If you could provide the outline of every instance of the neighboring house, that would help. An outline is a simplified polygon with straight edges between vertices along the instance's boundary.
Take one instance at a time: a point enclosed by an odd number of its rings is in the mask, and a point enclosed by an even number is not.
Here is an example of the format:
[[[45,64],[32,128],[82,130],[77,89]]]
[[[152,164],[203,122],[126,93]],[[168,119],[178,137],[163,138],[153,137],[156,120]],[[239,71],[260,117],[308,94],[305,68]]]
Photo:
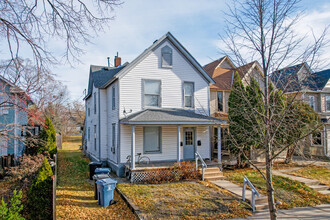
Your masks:
[[[305,62],[301,64],[282,69],[272,73],[271,78],[275,86],[286,94],[291,96],[296,95],[296,98],[304,101],[310,105],[319,115],[325,126],[323,131],[315,133],[309,137],[302,148],[303,154],[310,156],[330,156],[330,124],[329,120],[330,116],[330,84],[329,80],[330,76],[330,69],[313,73]]]
[[[204,69],[215,82],[216,83],[210,86],[210,112],[211,116],[228,121],[228,104],[229,96],[233,85],[234,75],[237,71],[241,78],[244,85],[245,86],[249,85],[252,76],[259,84],[261,89],[264,90],[263,77],[262,69],[257,61],[252,62],[243,66],[237,68],[233,63],[228,56],[225,56],[208,64],[203,67]],[[211,133],[212,137],[212,154],[214,158],[218,153],[217,146],[217,140],[218,128],[214,127]],[[226,135],[228,126],[222,126],[222,149],[228,149],[225,145]],[[223,150],[223,155],[227,154],[227,152]]]
[[[21,89],[14,85],[4,78],[0,76],[0,156],[14,155],[15,158],[22,155],[24,151],[25,146],[22,138],[24,128],[28,123],[28,107],[32,102],[25,92]]]
[[[195,152],[199,152],[204,159],[211,159],[211,149],[210,138],[211,126],[220,126],[224,121],[210,117],[209,99],[210,93],[210,84],[215,83],[212,79],[184,47],[175,39],[171,33],[168,33],[155,42],[134,60],[130,63],[121,64],[121,59],[116,55],[115,60],[115,67],[91,66],[90,71],[88,90],[85,99],[86,108],[85,139],[86,145],[85,152],[92,160],[105,162],[122,177],[127,160],[127,156],[140,153],[149,157],[152,162],[177,162],[185,160],[191,160],[195,158]],[[131,164],[132,171],[136,168],[135,157],[132,157]]]

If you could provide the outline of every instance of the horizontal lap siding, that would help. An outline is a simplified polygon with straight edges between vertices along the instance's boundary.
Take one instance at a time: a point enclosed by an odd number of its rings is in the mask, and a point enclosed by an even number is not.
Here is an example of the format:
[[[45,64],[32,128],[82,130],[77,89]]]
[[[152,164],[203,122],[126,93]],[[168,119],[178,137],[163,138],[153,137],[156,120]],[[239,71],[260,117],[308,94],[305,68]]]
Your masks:
[[[152,161],[158,161],[177,160],[177,127],[162,127],[162,132],[161,136],[162,142],[162,152],[153,154],[146,154],[150,159]],[[121,163],[125,163],[127,161],[126,157],[131,154],[131,126],[121,125]],[[143,154],[143,127],[136,127],[135,130],[136,144],[136,148],[134,152]]]
[[[97,128],[100,129],[100,133],[98,132],[97,133],[97,137],[100,134],[101,139],[97,138],[97,140],[97,141],[101,140],[100,144],[101,150],[101,159],[102,161],[106,161],[108,157],[109,146],[108,143],[109,127],[112,126],[107,123],[107,112],[109,107],[107,99],[107,91],[103,89],[101,89],[100,92],[100,126]],[[99,149],[99,145],[97,145],[97,150]],[[97,113],[98,115],[98,110]]]
[[[197,133],[196,135],[196,139],[201,141],[201,146],[197,146],[197,150],[203,158],[209,158],[210,156],[210,138],[209,127],[197,127],[196,129]]]
[[[108,153],[108,159],[116,163],[117,163],[118,145],[118,139],[117,141],[118,135],[118,108],[119,104],[118,93],[118,83],[117,81],[107,88],[107,113],[108,133],[107,137]],[[115,141],[115,153],[111,152],[112,142],[112,124],[114,123],[116,124],[115,133],[116,134]],[[115,89],[115,108],[113,111],[112,106],[112,92],[113,86]]]

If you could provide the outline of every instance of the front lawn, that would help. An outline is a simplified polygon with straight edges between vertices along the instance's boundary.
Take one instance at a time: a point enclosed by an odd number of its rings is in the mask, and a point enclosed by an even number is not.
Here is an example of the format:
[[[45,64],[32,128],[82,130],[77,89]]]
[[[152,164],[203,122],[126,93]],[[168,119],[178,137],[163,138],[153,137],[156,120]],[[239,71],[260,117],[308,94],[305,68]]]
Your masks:
[[[245,203],[239,200],[228,192],[219,188],[208,182],[181,182],[179,183],[156,184],[142,185],[119,184],[118,187],[142,212],[143,217],[146,219],[225,219],[238,217],[243,218],[252,215],[249,206]]]
[[[328,168],[313,165],[309,165],[308,167],[289,173],[291,174],[307,178],[312,179],[318,180],[322,183],[326,185],[330,186],[330,169],[326,169]]]
[[[273,182],[275,190],[275,199],[283,204],[279,205],[278,204],[278,208],[285,208],[283,209],[298,207],[314,206],[323,203],[330,203],[330,197],[319,193],[311,189],[304,184],[297,181],[294,181],[284,177],[280,176],[273,176]],[[248,178],[260,193],[266,195],[266,182],[258,171],[250,169],[237,169],[233,171],[225,171],[224,174],[227,179],[237,184],[242,186],[244,175]]]

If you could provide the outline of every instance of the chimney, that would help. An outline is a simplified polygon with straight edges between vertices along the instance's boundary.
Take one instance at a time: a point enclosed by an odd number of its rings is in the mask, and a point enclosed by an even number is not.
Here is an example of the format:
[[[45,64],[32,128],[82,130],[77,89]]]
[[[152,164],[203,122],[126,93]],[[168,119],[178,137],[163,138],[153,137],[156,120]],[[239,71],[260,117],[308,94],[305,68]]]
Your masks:
[[[107,57],[108,63],[108,67],[110,67],[110,57]]]
[[[115,57],[114,61],[115,67],[119,67],[117,66],[121,65],[121,59],[118,55],[118,51],[117,54]]]

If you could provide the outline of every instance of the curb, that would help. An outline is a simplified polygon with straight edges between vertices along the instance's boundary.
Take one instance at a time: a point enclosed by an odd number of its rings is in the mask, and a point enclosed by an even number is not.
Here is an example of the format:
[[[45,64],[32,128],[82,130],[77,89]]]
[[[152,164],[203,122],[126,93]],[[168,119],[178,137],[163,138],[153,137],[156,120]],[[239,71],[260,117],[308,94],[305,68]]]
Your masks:
[[[138,219],[143,220],[144,220],[144,216],[143,218],[142,213],[141,211],[137,206],[132,203],[130,199],[129,199],[116,187],[115,189],[119,194],[121,197],[132,211]]]

